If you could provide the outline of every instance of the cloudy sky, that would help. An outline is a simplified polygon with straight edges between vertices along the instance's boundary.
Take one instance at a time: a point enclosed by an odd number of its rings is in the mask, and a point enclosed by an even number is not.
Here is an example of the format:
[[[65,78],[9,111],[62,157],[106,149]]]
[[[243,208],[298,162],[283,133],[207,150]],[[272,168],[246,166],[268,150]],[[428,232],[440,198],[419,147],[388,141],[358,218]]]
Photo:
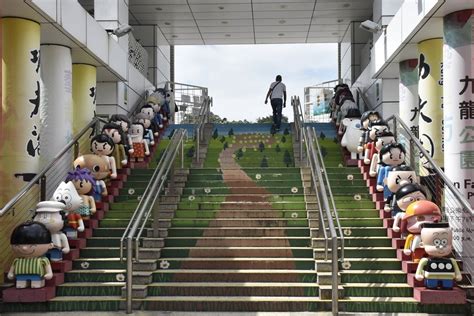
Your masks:
[[[290,107],[290,96],[297,95],[303,97],[303,87],[326,81],[337,79],[337,44],[289,44],[285,45],[238,45],[216,46],[175,46],[175,78],[177,82],[193,84],[209,88],[209,95],[213,97],[214,103],[213,112],[230,120],[246,119],[252,121],[260,117],[271,114],[270,103],[266,106],[264,102],[270,83],[274,81],[276,75],[281,74],[286,85],[288,99],[286,109],[282,112],[292,119],[292,111]]]

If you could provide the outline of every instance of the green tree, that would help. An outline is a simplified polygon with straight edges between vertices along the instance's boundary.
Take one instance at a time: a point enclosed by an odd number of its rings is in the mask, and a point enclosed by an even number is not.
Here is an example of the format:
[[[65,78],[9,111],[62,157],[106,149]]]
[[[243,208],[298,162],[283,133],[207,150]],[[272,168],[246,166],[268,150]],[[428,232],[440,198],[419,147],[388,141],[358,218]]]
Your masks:
[[[292,162],[291,156],[288,150],[285,150],[284,157],[283,156],[283,161],[287,168],[288,167],[289,167]]]
[[[285,128],[285,129],[283,133],[285,135],[289,135],[290,133],[288,129],[289,128]]]
[[[218,134],[217,128],[216,128],[213,133],[212,137],[214,138],[212,139],[217,139],[219,135]]]
[[[220,139],[220,142],[223,143],[226,141],[225,135],[224,137],[223,135]]]
[[[233,128],[231,128],[228,133],[228,136],[233,136],[234,134]]]
[[[239,148],[236,154],[237,159],[240,160],[240,158],[242,158],[244,154],[242,148]]]
[[[264,156],[261,161],[260,167],[263,168],[268,168],[268,161],[266,157],[267,156]]]
[[[282,136],[281,141],[283,143],[287,142],[286,141],[286,137],[284,136]]]
[[[262,142],[260,142],[259,145],[259,151],[262,152],[264,151],[265,147],[264,143]]]
[[[275,150],[277,153],[281,152],[281,149],[278,143],[275,148]]]
[[[225,151],[228,147],[228,143],[226,141],[223,146],[223,148]]]

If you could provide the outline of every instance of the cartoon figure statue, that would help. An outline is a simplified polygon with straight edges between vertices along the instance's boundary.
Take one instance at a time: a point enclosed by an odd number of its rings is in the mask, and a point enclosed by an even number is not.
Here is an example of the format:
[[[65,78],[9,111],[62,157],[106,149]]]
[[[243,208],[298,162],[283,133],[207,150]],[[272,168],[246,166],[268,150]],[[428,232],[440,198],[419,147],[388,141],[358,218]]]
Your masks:
[[[375,142],[375,151],[372,157],[369,172],[370,177],[374,177],[378,174],[380,160],[379,159],[379,153],[381,149],[384,145],[390,144],[396,142],[394,135],[390,132],[383,132],[378,136],[376,137]]]
[[[114,157],[110,156],[113,152],[115,147],[115,144],[112,138],[105,134],[100,134],[93,137],[91,141],[91,151],[95,154],[102,157],[107,160],[108,166],[111,171],[110,178],[114,179],[117,178],[116,162]]]
[[[368,124],[373,121],[380,119],[380,114],[376,111],[367,111],[362,114],[360,121],[361,119],[361,126],[362,134],[359,140],[358,151],[360,153],[362,153],[364,149],[366,141],[368,137],[367,135],[368,131]]]
[[[452,249],[452,232],[448,223],[425,223],[421,230],[421,241],[420,246],[423,247],[428,257],[422,258],[418,264],[415,276],[416,280],[420,281],[425,280],[425,286],[429,289],[433,289],[452,290],[454,283],[454,279],[458,282],[462,280],[462,275],[456,260],[453,258],[447,258],[451,255]]]
[[[93,197],[95,189],[95,180],[88,169],[84,168],[77,168],[73,171],[68,173],[66,180],[73,184],[80,195],[82,202],[78,210],[77,211],[83,219],[89,219],[91,215],[96,212],[96,206],[95,201]]]
[[[83,232],[85,227],[81,215],[79,214],[79,210],[82,204],[82,199],[72,182],[62,182],[53,194],[52,200],[66,204],[64,210],[68,211],[67,212],[67,225],[64,229],[67,237],[71,239],[77,239],[77,232]]]
[[[127,139],[120,125],[113,123],[106,123],[102,129],[102,133],[108,135],[113,141],[115,145],[112,154],[117,164],[117,169],[121,169],[121,166],[125,166],[128,162],[128,158],[125,150],[124,141]]]
[[[158,125],[157,127],[154,120],[155,114],[155,113],[152,106],[150,105],[145,105],[141,107],[140,112],[141,113],[147,117],[150,121],[151,122],[150,125],[153,132],[154,136],[158,136],[159,134],[159,130]]]
[[[130,131],[129,131],[132,139],[132,143],[134,151],[130,158],[136,158],[136,161],[143,161],[145,156],[150,155],[148,144],[144,137],[145,132],[145,128],[143,124],[138,122],[136,122],[131,125]]]
[[[146,104],[152,107],[154,112],[154,116],[153,119],[154,125],[160,129],[163,128],[163,120],[161,114],[160,115],[161,109],[161,104],[164,104],[165,101],[163,96],[160,93],[154,92],[147,99]]]
[[[420,245],[421,240],[420,235],[422,225],[428,223],[435,223],[441,221],[441,213],[439,207],[435,204],[429,201],[417,201],[412,203],[407,207],[406,212],[402,220],[402,225],[401,229],[402,233],[409,233],[406,239],[403,254],[412,256],[412,261],[417,262],[425,255],[424,249]]]
[[[379,153],[380,165],[377,177],[377,184],[376,189],[380,192],[384,191],[384,202],[391,194],[391,193],[387,186],[387,179],[390,172],[394,167],[399,166],[405,163],[405,150],[402,144],[395,143],[391,143],[383,146]]]
[[[342,120],[339,131],[343,130],[343,136],[341,142],[341,146],[346,147],[349,152],[351,152],[351,159],[357,159],[357,153],[358,155],[357,149],[358,141],[362,133],[361,129],[360,120],[360,113],[358,109],[351,109],[343,120]]]
[[[49,260],[44,256],[48,251],[54,247],[49,230],[41,223],[29,221],[16,227],[12,233],[10,240],[11,247],[16,257],[13,262],[7,276],[12,280],[16,278],[16,288],[27,288],[30,282],[30,288],[41,288],[45,286],[45,279],[51,279],[53,275],[52,269]]]
[[[412,184],[408,184],[403,186],[396,192],[395,197],[395,205],[392,210],[392,214],[396,214],[392,217],[394,218],[394,222],[392,227],[393,231],[398,232],[400,231],[400,223],[404,215],[407,208],[410,204],[414,202],[423,200],[427,200],[426,194],[419,184],[414,183]]]
[[[54,201],[42,201],[37,204],[34,220],[43,224],[44,224],[51,234],[51,237],[54,247],[48,251],[47,255],[51,261],[61,261],[63,257],[63,253],[65,254],[69,253],[70,249],[67,237],[62,231],[66,217],[63,211],[65,206],[63,203]]]
[[[410,167],[405,165],[401,165],[392,168],[388,175],[386,183],[389,193],[385,202],[384,210],[387,212],[394,210],[396,200],[392,197],[400,188],[408,184],[418,183],[419,181],[415,171],[413,171]],[[392,213],[393,217],[396,213]]]
[[[131,144],[131,139],[128,133],[129,127],[130,129],[131,122],[127,116],[122,114],[116,114],[112,115],[109,121],[110,123],[114,123],[120,126],[126,137],[123,139],[123,143],[125,147],[125,149],[129,154],[133,153],[133,150]]]
[[[145,133],[144,138],[148,143],[149,146],[153,146],[155,144],[154,139],[154,134],[151,127],[152,122],[146,114],[142,113],[139,113],[135,116],[136,122],[142,123],[145,128]]]
[[[92,154],[86,154],[78,157],[74,162],[74,168],[86,168],[90,170],[93,177],[95,181],[94,184],[94,190],[93,192],[95,201],[101,201],[103,196],[107,196],[108,194],[107,188],[104,180],[108,177],[110,173],[108,160],[103,156],[96,155]]]
[[[364,153],[364,164],[369,165],[375,152],[375,145],[374,143],[376,138],[384,133],[389,131],[389,128],[386,122],[382,120],[374,120],[376,121],[369,122],[366,143]]]

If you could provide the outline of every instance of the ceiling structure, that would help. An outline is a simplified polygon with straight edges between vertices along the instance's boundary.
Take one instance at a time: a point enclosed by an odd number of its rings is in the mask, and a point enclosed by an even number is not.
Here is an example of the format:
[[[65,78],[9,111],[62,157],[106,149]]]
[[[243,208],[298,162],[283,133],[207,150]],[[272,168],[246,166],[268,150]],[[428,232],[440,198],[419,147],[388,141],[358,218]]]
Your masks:
[[[250,0],[129,0],[129,24],[157,24],[171,45],[177,45],[253,44],[318,43],[335,43],[341,41],[350,21],[361,21],[372,18],[372,0]],[[93,0],[79,0],[83,5],[89,7],[93,4]]]

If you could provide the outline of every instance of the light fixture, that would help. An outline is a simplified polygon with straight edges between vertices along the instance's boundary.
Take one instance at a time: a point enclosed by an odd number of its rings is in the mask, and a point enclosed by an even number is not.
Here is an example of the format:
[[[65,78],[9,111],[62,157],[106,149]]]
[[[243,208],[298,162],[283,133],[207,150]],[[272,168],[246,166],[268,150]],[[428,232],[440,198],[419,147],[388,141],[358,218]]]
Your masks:
[[[160,11],[164,10],[160,7],[156,7],[155,10]]]
[[[169,22],[163,22],[165,23],[163,24],[168,26],[172,24]]]
[[[223,6],[218,6],[218,9],[223,10],[226,8]]]
[[[382,26],[377,23],[370,20],[365,20],[367,21],[362,22],[359,27],[364,30],[373,33],[377,33],[382,30]]]
[[[334,35],[339,35],[339,33],[337,32],[334,32],[330,34]]]
[[[114,35],[118,37],[121,37],[131,32],[133,29],[130,25],[126,24],[122,24],[124,25],[121,25],[115,29],[106,29],[107,32]]]
[[[342,5],[345,9],[346,8],[350,7],[351,4],[349,3],[345,3]]]
[[[287,8],[287,5],[280,5],[280,8],[283,9]]]
[[[278,36],[284,36],[286,34],[282,33],[279,33]]]
[[[228,21],[222,21],[221,24],[228,24]]]
[[[340,23],[344,21],[344,19],[338,19],[337,22]]]
[[[279,23],[281,24],[285,24],[286,22],[286,20],[280,20]]]
[[[178,38],[178,35],[172,35],[172,38]]]
[[[231,34],[225,34],[225,37],[231,37]]]

